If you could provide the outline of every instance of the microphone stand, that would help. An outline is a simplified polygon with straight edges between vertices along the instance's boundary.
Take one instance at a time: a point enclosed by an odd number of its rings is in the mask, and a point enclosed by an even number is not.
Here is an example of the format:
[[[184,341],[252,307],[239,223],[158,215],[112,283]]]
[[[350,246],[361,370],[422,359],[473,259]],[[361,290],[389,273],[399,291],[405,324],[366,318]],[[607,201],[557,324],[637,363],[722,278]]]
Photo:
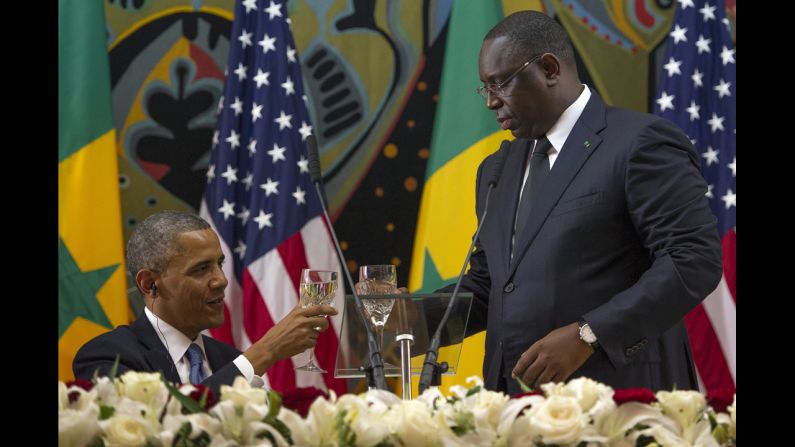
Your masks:
[[[441,332],[451,314],[466,268],[469,263],[474,247],[484,223],[487,214],[490,195],[496,184],[505,162],[509,148],[510,142],[503,140],[497,157],[490,173],[483,214],[469,248],[468,252],[444,315],[438,325],[425,356],[423,367],[419,382],[419,393],[421,394],[430,386],[441,386],[441,375],[448,370],[449,365],[445,362],[437,363]]]

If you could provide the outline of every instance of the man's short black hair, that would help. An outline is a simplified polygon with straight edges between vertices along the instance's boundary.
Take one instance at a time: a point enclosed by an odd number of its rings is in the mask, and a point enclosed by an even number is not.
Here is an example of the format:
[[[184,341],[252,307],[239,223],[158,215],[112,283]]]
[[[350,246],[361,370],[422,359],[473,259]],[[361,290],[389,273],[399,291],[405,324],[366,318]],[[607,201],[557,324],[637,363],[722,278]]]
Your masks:
[[[505,37],[511,44],[513,56],[519,59],[527,59],[545,53],[553,53],[563,61],[574,64],[574,51],[570,40],[564,29],[553,19],[544,13],[537,11],[519,11],[506,17],[491,29],[485,37],[484,41],[501,37]]]

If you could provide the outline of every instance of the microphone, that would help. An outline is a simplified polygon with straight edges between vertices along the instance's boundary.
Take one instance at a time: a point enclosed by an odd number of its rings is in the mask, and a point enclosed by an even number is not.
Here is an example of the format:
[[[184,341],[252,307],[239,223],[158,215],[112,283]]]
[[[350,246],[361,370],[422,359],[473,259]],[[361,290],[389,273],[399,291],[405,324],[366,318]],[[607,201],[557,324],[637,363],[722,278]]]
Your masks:
[[[315,186],[325,218],[328,223],[335,247],[343,270],[354,297],[356,310],[366,330],[368,343],[368,353],[371,365],[366,371],[368,387],[383,390],[388,390],[385,377],[383,362],[378,344],[373,332],[370,328],[362,303],[357,293],[330,218],[328,214],[321,186],[323,181],[320,166],[317,143],[314,135],[307,136],[308,164],[311,179]]]
[[[445,325],[450,316],[466,267],[469,263],[473,249],[484,223],[487,214],[490,195],[493,189],[497,184],[505,163],[510,146],[510,141],[503,140],[490,168],[485,174],[488,187],[486,195],[483,213],[479,220],[479,224],[468,251],[445,313],[438,325],[425,356],[423,367],[420,377],[418,390],[421,395],[431,384],[437,386],[441,384],[441,373],[447,370],[446,361],[442,367],[437,361],[442,329]]]

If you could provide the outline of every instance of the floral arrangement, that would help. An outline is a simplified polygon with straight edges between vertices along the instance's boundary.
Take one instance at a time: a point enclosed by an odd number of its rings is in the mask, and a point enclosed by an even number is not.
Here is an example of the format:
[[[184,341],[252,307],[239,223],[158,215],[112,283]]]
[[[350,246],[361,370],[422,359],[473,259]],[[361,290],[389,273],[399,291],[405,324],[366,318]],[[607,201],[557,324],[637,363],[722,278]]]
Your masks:
[[[390,392],[374,390],[358,395],[316,397],[305,416],[285,407],[277,393],[251,387],[241,376],[230,386],[222,386],[219,400],[204,386],[183,385],[177,388],[155,373],[128,372],[117,378],[100,377],[90,381],[59,382],[59,446],[367,446],[629,446],[736,446],[736,396],[708,402],[702,394],[694,391],[651,392],[647,389],[616,390],[587,378],[578,378],[566,383],[549,383],[541,386],[541,391],[529,392],[511,398],[505,394],[486,390],[477,376],[468,378],[469,387],[452,386],[448,398],[436,388],[429,389],[415,400],[403,401]]]

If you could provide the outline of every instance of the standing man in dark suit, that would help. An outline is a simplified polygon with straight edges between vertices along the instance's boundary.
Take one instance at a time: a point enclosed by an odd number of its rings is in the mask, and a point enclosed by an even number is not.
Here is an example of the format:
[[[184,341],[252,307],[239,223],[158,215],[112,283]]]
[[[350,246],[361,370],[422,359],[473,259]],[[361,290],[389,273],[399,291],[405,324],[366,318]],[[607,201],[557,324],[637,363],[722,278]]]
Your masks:
[[[721,276],[721,248],[715,221],[706,200],[707,186],[700,173],[700,159],[687,137],[672,123],[655,116],[607,106],[597,94],[579,81],[573,50],[565,31],[546,14],[527,10],[507,16],[486,35],[479,57],[480,77],[484,85],[479,91],[503,128],[517,137],[512,144],[461,289],[475,293],[470,331],[487,329],[484,375],[486,388],[519,393],[516,376],[531,386],[585,375],[614,387],[695,388],[697,383],[683,317],[716,287]],[[479,166],[476,189],[478,217],[482,215],[487,186],[482,179],[496,159],[491,155]]]
[[[90,379],[96,370],[101,376],[107,374],[119,355],[119,374],[128,370],[154,372],[162,371],[166,379],[176,383],[203,383],[218,392],[221,384],[231,384],[238,375],[244,376],[252,386],[264,386],[262,376],[276,361],[293,356],[315,346],[320,331],[328,329],[328,322],[323,315],[333,315],[338,312],[330,306],[316,306],[303,309],[298,306],[243,353],[230,346],[199,333],[204,330],[220,326],[224,320],[224,291],[228,283],[222,268],[224,258],[218,237],[207,222],[196,215],[172,211],[165,211],[150,216],[137,226],[127,245],[127,267],[144,297],[145,310],[132,325],[119,327],[96,337],[85,344],[77,353],[73,362],[73,370],[76,377]]]

